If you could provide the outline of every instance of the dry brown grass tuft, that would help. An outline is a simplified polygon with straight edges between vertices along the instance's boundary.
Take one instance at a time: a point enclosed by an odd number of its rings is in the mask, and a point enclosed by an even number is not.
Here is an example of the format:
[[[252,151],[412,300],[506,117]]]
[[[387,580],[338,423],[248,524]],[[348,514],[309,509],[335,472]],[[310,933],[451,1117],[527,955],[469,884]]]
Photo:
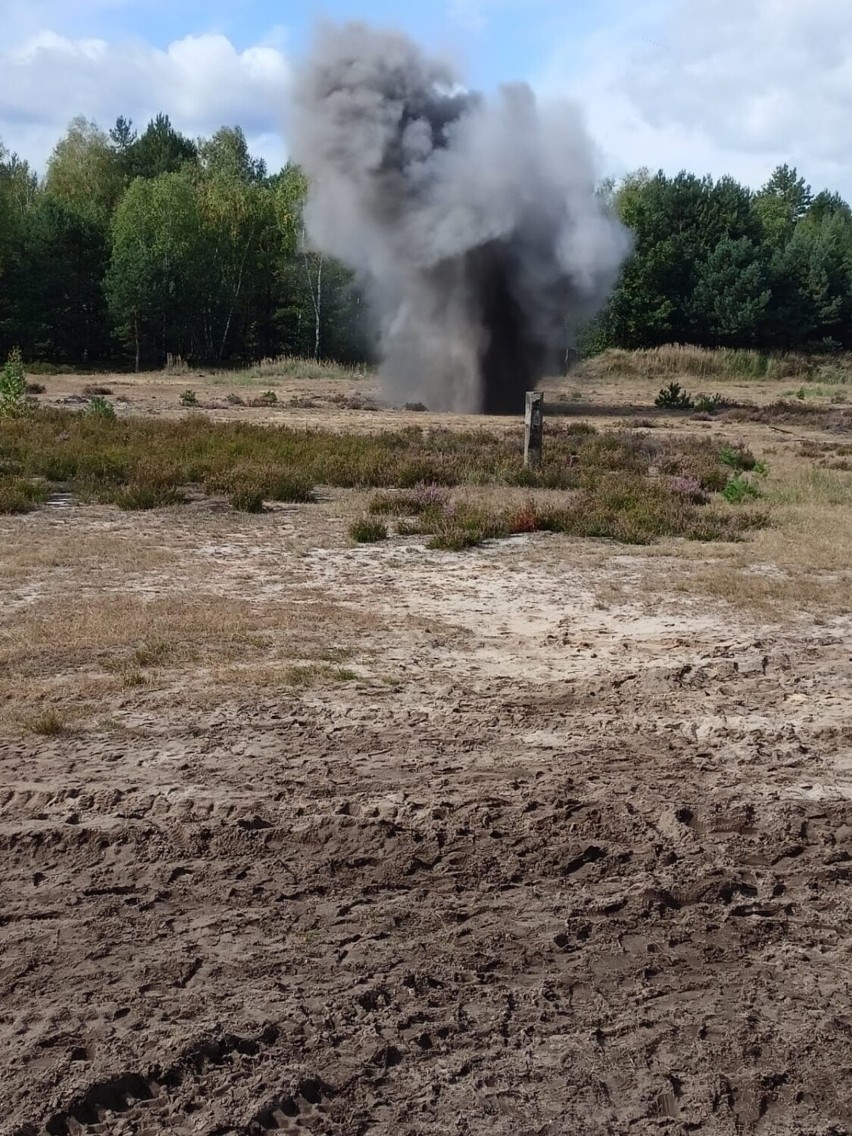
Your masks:
[[[48,708],[43,710],[30,713],[25,713],[17,717],[17,722],[24,733],[30,733],[44,737],[57,737],[67,732],[69,724],[65,717],[55,708]]]

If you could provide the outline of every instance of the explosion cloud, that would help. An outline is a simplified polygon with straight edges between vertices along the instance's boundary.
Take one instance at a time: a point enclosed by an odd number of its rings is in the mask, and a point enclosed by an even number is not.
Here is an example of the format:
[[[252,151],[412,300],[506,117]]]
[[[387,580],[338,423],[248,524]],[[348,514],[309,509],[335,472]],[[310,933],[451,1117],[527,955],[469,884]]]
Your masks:
[[[433,409],[514,413],[522,409],[524,392],[559,367],[573,327],[594,314],[605,300],[630,244],[625,230],[606,212],[595,192],[592,150],[576,110],[569,105],[539,105],[526,84],[505,85],[492,100],[463,90],[450,66],[428,57],[404,35],[353,23],[321,26],[309,58],[297,73],[291,121],[292,155],[308,176],[310,188],[305,214],[306,235],[313,246],[352,267],[365,289],[378,327],[384,389],[393,402],[421,401]]]

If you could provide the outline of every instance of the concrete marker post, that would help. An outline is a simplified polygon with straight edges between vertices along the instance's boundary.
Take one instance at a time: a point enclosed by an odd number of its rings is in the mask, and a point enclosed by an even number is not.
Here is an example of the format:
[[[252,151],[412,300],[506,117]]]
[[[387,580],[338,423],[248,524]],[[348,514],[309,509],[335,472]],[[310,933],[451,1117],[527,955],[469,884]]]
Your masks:
[[[540,469],[542,461],[543,439],[543,393],[534,391],[526,392],[525,420],[524,467],[531,469]]]

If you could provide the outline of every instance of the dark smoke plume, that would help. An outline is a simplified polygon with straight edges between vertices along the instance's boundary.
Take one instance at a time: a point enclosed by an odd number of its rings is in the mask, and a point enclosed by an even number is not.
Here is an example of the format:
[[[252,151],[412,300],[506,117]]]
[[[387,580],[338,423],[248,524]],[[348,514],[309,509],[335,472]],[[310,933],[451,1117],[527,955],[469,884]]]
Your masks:
[[[625,230],[604,211],[595,193],[591,149],[576,111],[568,105],[540,106],[526,84],[505,85],[493,101],[462,91],[451,68],[428,57],[404,35],[351,24],[322,26],[310,57],[297,75],[291,123],[291,151],[311,182],[304,223],[311,244],[354,268],[365,286],[379,329],[383,379],[387,395],[396,402],[421,401],[433,409],[514,413],[523,407],[523,393],[560,366],[572,327],[594,314],[605,300],[629,246]]]

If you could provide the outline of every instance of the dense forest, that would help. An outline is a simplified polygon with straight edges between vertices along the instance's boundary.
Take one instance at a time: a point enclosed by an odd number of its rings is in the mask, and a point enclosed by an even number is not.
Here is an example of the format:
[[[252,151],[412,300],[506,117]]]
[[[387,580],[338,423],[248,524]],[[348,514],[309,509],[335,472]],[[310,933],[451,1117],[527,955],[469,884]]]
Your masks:
[[[140,134],[122,117],[108,133],[84,119],[74,119],[39,180],[27,162],[0,145],[0,357],[17,345],[28,361],[161,367],[170,355],[198,364],[222,364],[281,354],[300,354],[350,362],[368,358],[371,339],[368,316],[350,274],[338,263],[303,250],[301,212],[306,186],[300,171],[291,165],[272,175],[251,153],[241,129],[224,127],[208,139],[189,140],[161,114]],[[668,342],[787,350],[852,348],[852,210],[836,193],[814,193],[795,169],[782,166],[757,193],[728,177],[716,181],[684,172],[674,177],[641,171],[599,189],[607,204],[634,233],[634,250],[605,311],[591,326],[579,330],[580,349],[590,354],[608,347],[650,347]]]
[[[157,116],[140,135],[126,119],[119,119],[108,134],[84,119],[75,120],[49,160],[44,178],[39,181],[26,161],[0,148],[0,356],[13,346],[20,347],[26,359],[79,365],[110,360],[140,367],[162,366],[169,355],[196,363],[215,364],[287,353],[355,361],[365,357],[368,339],[366,315],[350,277],[341,266],[302,250],[300,213],[306,187],[300,171],[290,166],[270,176],[263,162],[252,157],[240,128],[222,128],[209,139],[192,141],[176,131],[166,116]]]

